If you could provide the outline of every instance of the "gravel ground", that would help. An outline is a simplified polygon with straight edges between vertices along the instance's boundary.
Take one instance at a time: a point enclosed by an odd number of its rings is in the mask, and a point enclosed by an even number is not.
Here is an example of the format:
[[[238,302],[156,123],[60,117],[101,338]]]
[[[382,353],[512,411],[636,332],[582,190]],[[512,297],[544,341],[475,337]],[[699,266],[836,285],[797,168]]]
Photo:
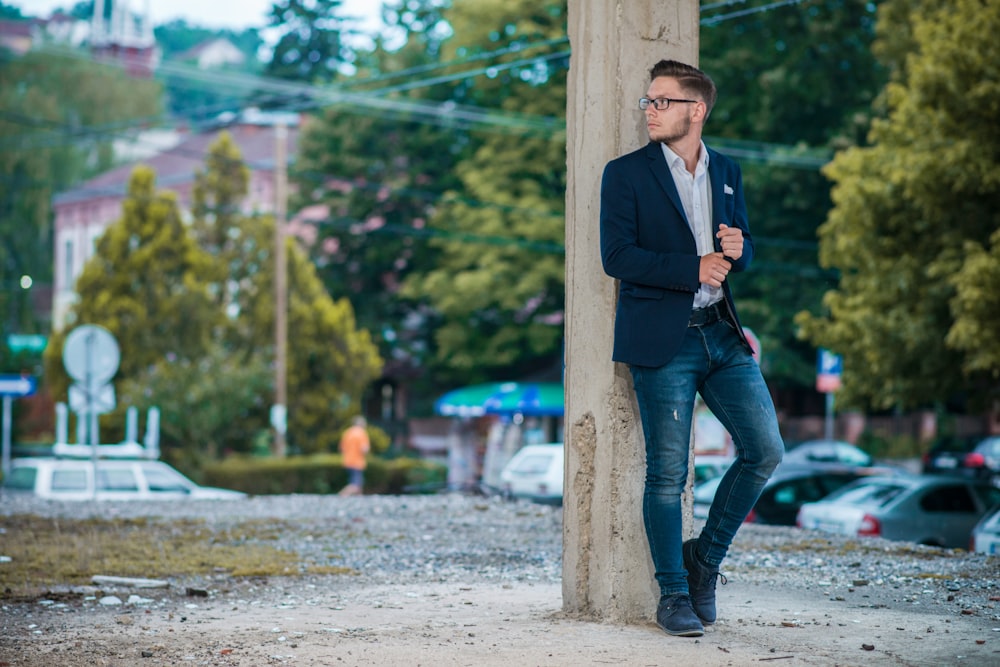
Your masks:
[[[403,664],[667,664],[654,656],[631,663],[627,651],[648,651],[647,642],[714,652],[689,656],[703,664],[739,665],[787,658],[783,664],[1000,665],[1000,561],[995,557],[872,539],[855,540],[790,528],[747,525],[741,530],[723,569],[730,583],[720,588],[720,624],[697,645],[664,636],[652,626],[613,627],[570,618],[560,611],[562,512],[558,507],[455,494],[399,497],[277,496],[225,502],[141,503],[60,503],[0,496],[0,518],[27,513],[68,519],[146,517],[164,520],[199,518],[218,527],[254,519],[279,519],[292,526],[280,545],[318,562],[354,570],[354,575],[235,580],[224,574],[170,581],[170,588],[157,590],[80,590],[76,596],[51,592],[34,600],[0,602],[0,666],[116,665]],[[291,609],[306,610],[296,641],[275,652],[275,636],[258,628]],[[503,614],[509,643],[483,640],[483,633],[496,625],[495,614]],[[349,632],[331,627],[345,610],[366,623]],[[198,635],[174,633],[181,618],[200,622]],[[126,604],[113,609],[101,604],[101,595],[114,593]],[[580,637],[602,640],[582,659]],[[206,592],[207,599],[191,600],[189,588]],[[535,644],[539,653],[510,654]],[[16,538],[0,530],[0,556],[5,540]],[[384,615],[407,611],[409,616],[387,620]],[[782,628],[803,630],[781,636]],[[842,656],[847,645],[856,653]]]

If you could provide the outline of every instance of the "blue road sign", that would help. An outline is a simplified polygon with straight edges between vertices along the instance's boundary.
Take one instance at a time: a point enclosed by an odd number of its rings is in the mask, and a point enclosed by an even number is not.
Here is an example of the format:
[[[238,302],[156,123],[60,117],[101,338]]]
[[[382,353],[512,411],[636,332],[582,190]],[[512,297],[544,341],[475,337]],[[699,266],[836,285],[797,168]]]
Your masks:
[[[828,350],[820,348],[817,360],[817,374],[816,387],[818,392],[825,393],[830,393],[838,390],[841,386],[841,378],[843,365],[842,357]]]
[[[0,396],[15,396],[19,397],[28,396],[34,394],[36,390],[36,382],[35,378],[31,376],[13,375],[0,375]]]

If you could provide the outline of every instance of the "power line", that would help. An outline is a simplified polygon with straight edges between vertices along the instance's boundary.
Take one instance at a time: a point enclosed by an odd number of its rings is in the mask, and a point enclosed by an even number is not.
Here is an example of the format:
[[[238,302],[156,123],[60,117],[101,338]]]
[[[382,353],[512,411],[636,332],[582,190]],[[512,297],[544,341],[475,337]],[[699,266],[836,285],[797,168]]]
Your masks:
[[[531,43],[525,45],[518,43],[492,51],[483,52],[470,56],[440,63],[434,63],[416,66],[395,72],[381,74],[365,79],[351,81],[348,85],[359,86],[427,72],[476,61],[492,58],[511,53],[520,53],[527,50],[565,44],[569,42],[568,37],[554,39]]]
[[[761,6],[740,10],[726,14],[717,15],[713,17],[705,18],[700,20],[701,25],[711,26],[729,20],[763,12],[769,11],[794,4],[798,4],[808,0],[778,0],[769,4]]]
[[[250,76],[241,78],[230,73],[223,76],[207,73],[192,67],[168,63],[161,65],[162,71],[191,79],[200,78],[215,85],[237,86],[238,90],[263,90],[291,96],[300,95],[313,99],[309,102],[300,101],[291,107],[299,111],[325,104],[337,104],[354,113],[366,113],[372,108],[409,115],[413,119],[446,127],[467,129],[486,126],[490,128],[527,134],[565,132],[565,122],[555,117],[520,115],[511,119],[511,111],[491,112],[478,107],[462,107],[452,102],[422,103],[381,100],[373,102],[369,95],[410,90],[439,83],[475,77],[483,74],[568,56],[566,51],[557,54],[525,59],[431,79],[368,92],[359,99],[347,91]],[[738,146],[729,140],[716,140],[719,149],[735,157],[793,167],[815,168],[827,163],[829,156],[800,156],[789,150],[772,151],[763,144],[750,148]],[[408,71],[425,71],[479,59],[491,58],[515,52],[568,42],[568,37],[512,46],[446,63],[421,66]],[[705,19],[700,22],[706,25],[799,3],[804,0],[782,0],[766,5]],[[389,74],[360,82],[355,85],[391,78],[401,74]],[[731,4],[727,2],[712,4],[708,8]],[[67,53],[71,57],[79,57],[74,53]]]
[[[468,129],[487,125],[497,128],[543,132],[551,136],[553,132],[565,131],[565,122],[556,117],[533,116],[502,111],[498,113],[476,107],[461,107],[450,102],[420,103],[395,99],[373,101],[372,96],[396,92],[479,76],[483,74],[568,57],[568,50],[534,57],[351,95],[346,91],[253,76],[216,75],[188,66],[168,63],[161,66],[162,71],[189,80],[201,79],[205,83],[234,86],[238,90],[268,90],[285,95],[304,95],[315,99],[296,103],[293,108],[300,110],[324,104],[337,104],[354,113],[368,113],[373,105],[385,110],[409,112],[412,120]],[[734,157],[798,168],[816,169],[829,161],[830,151],[806,151],[795,147],[717,138],[706,138],[718,149]],[[75,129],[52,121],[35,119],[8,113],[8,118],[26,125],[56,127],[63,131],[46,136],[33,135],[26,146],[23,139],[19,140],[21,148],[65,144],[67,138],[94,140],[136,129],[134,120]],[[567,37],[526,45],[520,44],[445,63],[421,66],[403,72],[428,71],[463,63],[568,42]],[[701,20],[704,25],[801,2],[803,0],[783,0],[772,4]],[[358,85],[399,77],[404,73],[392,73],[354,83]],[[59,54],[74,58],[88,58],[72,50],[61,50]],[[707,9],[734,4],[743,0],[731,0],[702,8]],[[203,154],[188,151],[193,158],[204,160]]]
[[[439,238],[466,243],[472,243],[503,246],[513,246],[538,252],[552,254],[565,254],[565,247],[563,243],[552,241],[541,241],[520,237],[513,237],[477,234],[467,232],[437,228],[417,228],[395,223],[388,223],[376,229],[367,231],[363,235],[373,235],[382,233],[417,238]],[[365,223],[347,218],[337,219],[329,218],[324,220],[311,221],[310,224],[354,232],[357,227]]]

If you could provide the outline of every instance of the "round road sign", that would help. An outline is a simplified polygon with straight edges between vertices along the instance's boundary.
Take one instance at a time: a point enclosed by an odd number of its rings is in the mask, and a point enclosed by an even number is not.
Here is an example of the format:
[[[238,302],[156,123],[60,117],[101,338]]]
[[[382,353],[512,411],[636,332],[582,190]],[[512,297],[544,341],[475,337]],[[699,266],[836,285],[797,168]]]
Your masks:
[[[95,325],[83,325],[76,328],[67,336],[63,351],[63,362],[68,374],[75,380],[91,387],[105,383],[113,377],[119,367],[120,357],[119,347],[113,335],[102,327]]]

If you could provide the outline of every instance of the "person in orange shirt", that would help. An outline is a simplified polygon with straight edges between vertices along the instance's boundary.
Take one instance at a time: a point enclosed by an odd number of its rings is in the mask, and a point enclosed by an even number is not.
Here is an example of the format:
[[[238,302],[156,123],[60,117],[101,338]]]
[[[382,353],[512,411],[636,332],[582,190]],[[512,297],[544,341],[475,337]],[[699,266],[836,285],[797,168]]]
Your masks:
[[[370,449],[370,440],[366,430],[367,423],[364,417],[359,416],[354,418],[351,426],[342,435],[339,446],[343,459],[343,464],[349,475],[349,483],[340,491],[340,495],[359,495],[363,492],[364,472],[366,465],[366,457]]]

